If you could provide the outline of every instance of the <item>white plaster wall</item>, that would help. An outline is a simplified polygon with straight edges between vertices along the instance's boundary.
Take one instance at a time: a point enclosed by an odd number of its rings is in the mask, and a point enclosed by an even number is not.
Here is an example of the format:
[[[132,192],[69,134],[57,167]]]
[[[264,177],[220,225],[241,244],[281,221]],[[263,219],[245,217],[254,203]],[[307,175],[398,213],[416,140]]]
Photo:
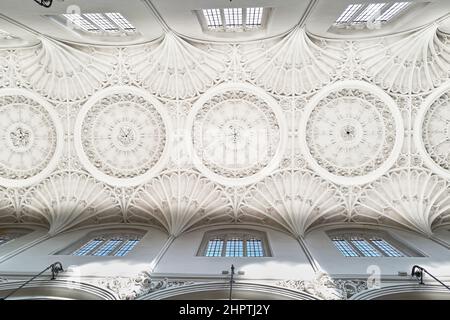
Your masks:
[[[236,266],[236,271],[244,271],[245,275],[236,276],[241,279],[309,279],[313,277],[313,271],[297,240],[287,234],[267,228],[242,225],[238,227],[245,229],[253,229],[266,232],[272,256],[259,258],[204,257],[196,256],[205,232],[216,229],[217,227],[203,228],[186,233],[175,239],[163,256],[155,270],[155,274],[161,276],[188,277],[229,277],[221,274],[223,270],[229,270],[232,263]],[[23,275],[35,274],[54,262],[60,261],[66,269],[70,266],[74,277],[93,276],[131,276],[141,271],[150,269],[150,264],[163,247],[168,237],[165,232],[151,228],[146,228],[147,232],[137,246],[125,257],[105,257],[58,255],[54,254],[77,242],[96,229],[91,228],[64,233],[37,244],[0,264],[0,275]],[[450,250],[434,241],[410,232],[387,228],[383,229],[397,240],[422,253],[426,257],[406,257],[398,258],[380,257],[376,258],[360,257],[345,257],[336,249],[326,233],[331,227],[313,230],[305,236],[306,244],[323,271],[336,276],[349,276],[366,275],[368,266],[379,266],[382,276],[397,276],[399,271],[410,273],[412,266],[416,264],[421,265],[437,276],[447,278],[450,273]],[[0,246],[0,257],[45,235],[46,231],[38,230]],[[435,233],[441,239],[450,241],[450,236],[448,230],[442,230]],[[223,226],[222,228],[236,228],[236,226]]]
[[[414,233],[390,228],[382,229],[395,239],[425,255],[424,257],[345,257],[339,252],[325,232],[333,228],[326,228],[313,230],[306,236],[305,240],[312,254],[321,266],[323,270],[333,275],[344,275],[371,274],[366,270],[371,266],[375,266],[379,267],[382,276],[397,276],[399,272],[406,272],[410,275],[412,267],[416,264],[424,267],[435,275],[446,276],[450,275],[450,250],[434,241]]]
[[[31,274],[39,272],[54,262],[60,261],[65,269],[72,268],[74,276],[104,276],[133,275],[141,271],[149,269],[150,262],[157,255],[167,238],[167,234],[159,230],[151,228],[146,228],[147,232],[133,250],[123,257],[112,257],[74,256],[67,254],[63,255],[55,254],[83,238],[90,233],[98,229],[89,228],[70,232],[58,235],[42,242],[30,248],[0,264],[0,273]],[[11,247],[18,245],[18,242],[23,243],[27,240],[31,241],[39,237],[40,234],[34,233],[11,241]],[[5,248],[10,243],[7,243],[4,249],[2,245],[0,248],[5,251],[13,248]]]
[[[210,276],[221,276],[222,270],[229,270],[232,264],[236,267],[235,271],[244,271],[245,275],[237,276],[241,279],[297,279],[310,278],[313,274],[312,269],[299,244],[294,238],[286,234],[270,229],[257,227],[239,226],[242,228],[260,230],[266,232],[267,237],[272,254],[272,257],[235,257],[206,257],[196,256],[205,232],[216,228],[204,228],[187,233],[182,235],[173,242],[160,262],[155,271],[162,274],[175,275]],[[229,226],[227,227],[236,229],[236,226]]]

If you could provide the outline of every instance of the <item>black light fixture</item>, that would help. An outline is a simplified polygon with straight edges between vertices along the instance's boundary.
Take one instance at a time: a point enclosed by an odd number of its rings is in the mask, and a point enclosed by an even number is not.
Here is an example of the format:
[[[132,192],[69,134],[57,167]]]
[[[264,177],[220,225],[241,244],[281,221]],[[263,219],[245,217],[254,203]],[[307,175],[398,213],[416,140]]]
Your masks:
[[[21,285],[19,287],[12,291],[6,296],[2,298],[0,298],[0,300],[5,300],[20,290],[35,279],[40,276],[47,271],[50,270],[52,274],[51,280],[55,280],[57,275],[61,272],[65,271],[64,270],[62,264],[59,262],[55,262],[36,275],[34,276],[30,279],[26,281]]]
[[[425,284],[423,280],[425,274],[429,275],[432,278],[437,282],[449,290],[450,290],[450,287],[448,286],[433,275],[424,268],[420,266],[416,265],[414,265],[411,272],[411,277],[415,278],[420,281],[419,282],[420,285],[424,285]]]
[[[411,276],[419,280],[419,284],[424,284],[423,279],[424,268],[423,268],[419,266],[415,265],[412,269]]]
[[[46,8],[50,8],[52,4],[53,0],[33,0],[41,6],[45,7]]]

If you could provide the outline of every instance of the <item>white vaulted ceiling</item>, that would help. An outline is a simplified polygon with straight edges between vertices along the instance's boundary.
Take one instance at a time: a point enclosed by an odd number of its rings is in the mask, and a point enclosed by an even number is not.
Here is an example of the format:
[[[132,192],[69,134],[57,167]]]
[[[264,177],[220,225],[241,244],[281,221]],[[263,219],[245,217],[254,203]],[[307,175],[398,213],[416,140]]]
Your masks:
[[[331,24],[350,1],[158,1],[71,1],[87,12],[120,12],[134,24],[141,35],[124,41],[85,38],[47,19],[43,15],[65,13],[69,1],[55,1],[51,9],[40,8],[32,0],[19,0],[0,3],[0,28],[23,40],[19,43],[0,40],[0,131],[0,223],[43,224],[52,235],[85,225],[126,223],[157,226],[175,236],[199,226],[228,223],[251,223],[269,225],[301,237],[314,227],[334,223],[355,223],[392,225],[429,235],[450,221],[450,30],[448,20],[443,19],[450,11],[448,1],[431,1],[420,11],[409,11],[402,24],[388,25],[380,29],[337,34],[329,31]],[[266,29],[261,33],[231,33],[226,37],[203,32],[193,11],[206,7],[232,6],[267,6],[273,9]]]

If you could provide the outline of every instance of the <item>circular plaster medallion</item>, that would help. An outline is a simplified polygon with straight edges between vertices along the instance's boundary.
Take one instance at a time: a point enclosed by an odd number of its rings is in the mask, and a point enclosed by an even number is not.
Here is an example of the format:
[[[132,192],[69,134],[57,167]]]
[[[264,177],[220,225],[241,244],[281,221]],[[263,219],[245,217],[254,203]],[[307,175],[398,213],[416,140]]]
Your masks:
[[[414,136],[416,145],[426,164],[431,169],[436,173],[448,178],[450,178],[450,82],[448,82],[430,94],[424,102],[416,118],[414,130]]]
[[[286,128],[282,111],[275,99],[259,88],[245,83],[225,83],[209,90],[195,103],[187,121],[187,142],[195,165],[204,175],[215,181],[225,185],[243,185],[256,182],[274,170],[279,164],[286,141]]]
[[[54,170],[62,151],[63,130],[56,114],[51,105],[39,96],[24,89],[0,89],[0,185],[8,187],[25,187],[36,183],[43,179]]]
[[[82,108],[77,118],[75,126],[75,145],[80,158],[83,164],[89,172],[98,179],[107,183],[120,186],[133,186],[143,183],[158,173],[163,167],[167,159],[170,136],[169,121],[162,104],[155,98],[145,91],[134,87],[121,86],[106,89],[94,95]]]
[[[300,146],[310,166],[323,177],[339,184],[350,185],[367,183],[374,180],[383,174],[393,165],[399,154],[403,143],[403,123],[401,115],[393,99],[379,88],[362,81],[347,80],[338,82],[323,89],[315,95],[306,107],[300,126]]]

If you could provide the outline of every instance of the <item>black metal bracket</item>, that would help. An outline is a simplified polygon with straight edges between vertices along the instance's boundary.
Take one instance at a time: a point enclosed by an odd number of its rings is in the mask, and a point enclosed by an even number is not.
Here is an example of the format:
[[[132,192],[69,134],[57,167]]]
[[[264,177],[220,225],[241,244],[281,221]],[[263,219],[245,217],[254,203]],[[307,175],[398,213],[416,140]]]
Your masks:
[[[53,0],[33,0],[41,6],[45,7],[46,8],[50,8],[52,4]]]
[[[61,272],[65,271],[64,270],[61,263],[60,262],[56,262],[50,266],[51,268],[52,276],[51,280],[55,280],[57,275]]]
[[[62,264],[59,262],[55,262],[33,277],[25,282],[6,296],[2,298],[0,298],[0,300],[5,300],[17,292],[45,272],[49,270],[51,271],[52,275],[51,280],[55,280],[57,275],[61,272],[64,271]]]
[[[419,284],[422,285],[426,284],[423,282],[424,274],[425,273],[428,275],[440,284],[446,288],[450,291],[450,287],[445,284],[437,278],[430,273],[424,268],[420,266],[416,265],[414,265],[411,272],[411,276],[419,280]]]

